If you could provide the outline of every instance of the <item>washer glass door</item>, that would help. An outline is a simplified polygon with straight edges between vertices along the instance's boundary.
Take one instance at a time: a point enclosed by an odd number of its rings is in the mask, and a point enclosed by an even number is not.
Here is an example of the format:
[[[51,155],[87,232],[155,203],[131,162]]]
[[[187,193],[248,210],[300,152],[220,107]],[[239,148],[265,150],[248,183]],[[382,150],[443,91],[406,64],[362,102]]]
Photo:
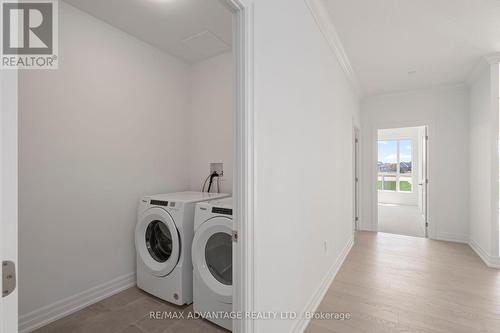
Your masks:
[[[172,218],[166,210],[158,207],[154,207],[147,210],[142,214],[136,227],[135,240],[136,249],[139,256],[142,261],[152,274],[159,277],[168,275],[174,269],[178,262],[180,255],[180,241],[178,231]]]
[[[155,221],[150,222],[146,230],[145,239],[146,245],[150,255],[158,262],[163,263],[167,261],[170,257],[172,253],[172,248],[173,244],[172,239],[172,234],[168,228],[163,222],[158,220],[153,220]]]

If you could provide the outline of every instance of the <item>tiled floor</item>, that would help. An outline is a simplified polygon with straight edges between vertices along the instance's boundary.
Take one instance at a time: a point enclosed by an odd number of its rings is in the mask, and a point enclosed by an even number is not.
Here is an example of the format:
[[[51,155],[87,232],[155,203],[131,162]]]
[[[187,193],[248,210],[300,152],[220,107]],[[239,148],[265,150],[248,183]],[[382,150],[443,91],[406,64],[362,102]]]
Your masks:
[[[150,319],[150,312],[159,311],[163,312],[182,313],[186,318],[192,310],[192,306],[178,307],[162,301],[149,295],[134,287],[97,303],[35,331],[37,333],[161,333],[226,333],[229,332],[204,320],[198,319]]]
[[[354,246],[319,307],[318,311],[329,312],[348,312],[352,317],[348,320],[316,320],[311,323],[305,333],[395,333],[399,332],[420,333],[500,333],[500,270],[488,268],[468,245],[383,233],[358,232]]]

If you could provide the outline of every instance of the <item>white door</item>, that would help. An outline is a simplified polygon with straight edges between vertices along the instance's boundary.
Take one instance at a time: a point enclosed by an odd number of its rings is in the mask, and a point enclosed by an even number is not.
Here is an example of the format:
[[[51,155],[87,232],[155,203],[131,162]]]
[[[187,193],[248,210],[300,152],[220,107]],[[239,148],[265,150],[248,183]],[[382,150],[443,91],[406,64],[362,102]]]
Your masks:
[[[0,128],[1,133],[0,150],[0,177],[1,191],[0,210],[1,214],[0,235],[0,258],[2,262],[2,273],[7,273],[12,284],[17,278],[18,255],[17,250],[18,238],[17,233],[18,215],[18,204],[17,200],[18,196],[17,172],[18,168],[17,163],[18,159],[17,154],[17,71],[11,70],[0,70],[0,79],[1,83],[0,92]],[[16,285],[14,289],[10,287],[2,289],[2,296],[0,299],[0,333],[14,333],[18,331],[18,289]],[[7,272],[11,267],[10,263],[15,265],[13,274]],[[6,289],[13,291],[4,296]],[[9,262],[9,266],[4,266],[5,262]]]

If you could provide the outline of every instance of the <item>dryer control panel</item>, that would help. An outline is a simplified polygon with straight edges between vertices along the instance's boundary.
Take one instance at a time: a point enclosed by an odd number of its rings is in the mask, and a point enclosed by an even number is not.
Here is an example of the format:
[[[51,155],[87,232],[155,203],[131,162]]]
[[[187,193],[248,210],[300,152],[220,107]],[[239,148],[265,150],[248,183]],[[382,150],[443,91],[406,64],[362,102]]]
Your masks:
[[[213,207],[212,209],[212,213],[217,214],[229,215],[232,216],[232,209],[226,208],[217,207]]]

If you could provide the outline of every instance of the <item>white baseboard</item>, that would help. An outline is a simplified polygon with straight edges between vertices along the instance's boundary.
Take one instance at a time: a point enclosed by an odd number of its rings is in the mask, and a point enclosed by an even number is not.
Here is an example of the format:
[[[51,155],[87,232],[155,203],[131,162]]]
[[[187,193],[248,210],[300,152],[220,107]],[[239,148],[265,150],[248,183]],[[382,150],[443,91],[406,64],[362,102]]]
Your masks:
[[[327,274],[318,288],[304,309],[302,313],[313,312],[317,309],[324,297],[334,279],[346,258],[353,246],[354,242],[353,236],[348,242],[342,250],[336,261],[334,263],[330,268]],[[300,333],[304,332],[308,325],[311,320],[302,317],[298,317],[298,319],[290,332],[296,333]]]
[[[468,236],[466,235],[455,234],[449,233],[445,233],[437,232],[434,238],[436,240],[445,241],[468,244],[469,242]]]
[[[480,246],[475,242],[473,240],[469,240],[469,245],[484,262],[487,266],[493,268],[500,269],[500,258],[492,256]]]
[[[122,276],[82,292],[43,307],[19,317],[19,332],[22,333],[30,332],[41,327],[84,308],[101,300],[136,285],[136,277],[134,272]]]

